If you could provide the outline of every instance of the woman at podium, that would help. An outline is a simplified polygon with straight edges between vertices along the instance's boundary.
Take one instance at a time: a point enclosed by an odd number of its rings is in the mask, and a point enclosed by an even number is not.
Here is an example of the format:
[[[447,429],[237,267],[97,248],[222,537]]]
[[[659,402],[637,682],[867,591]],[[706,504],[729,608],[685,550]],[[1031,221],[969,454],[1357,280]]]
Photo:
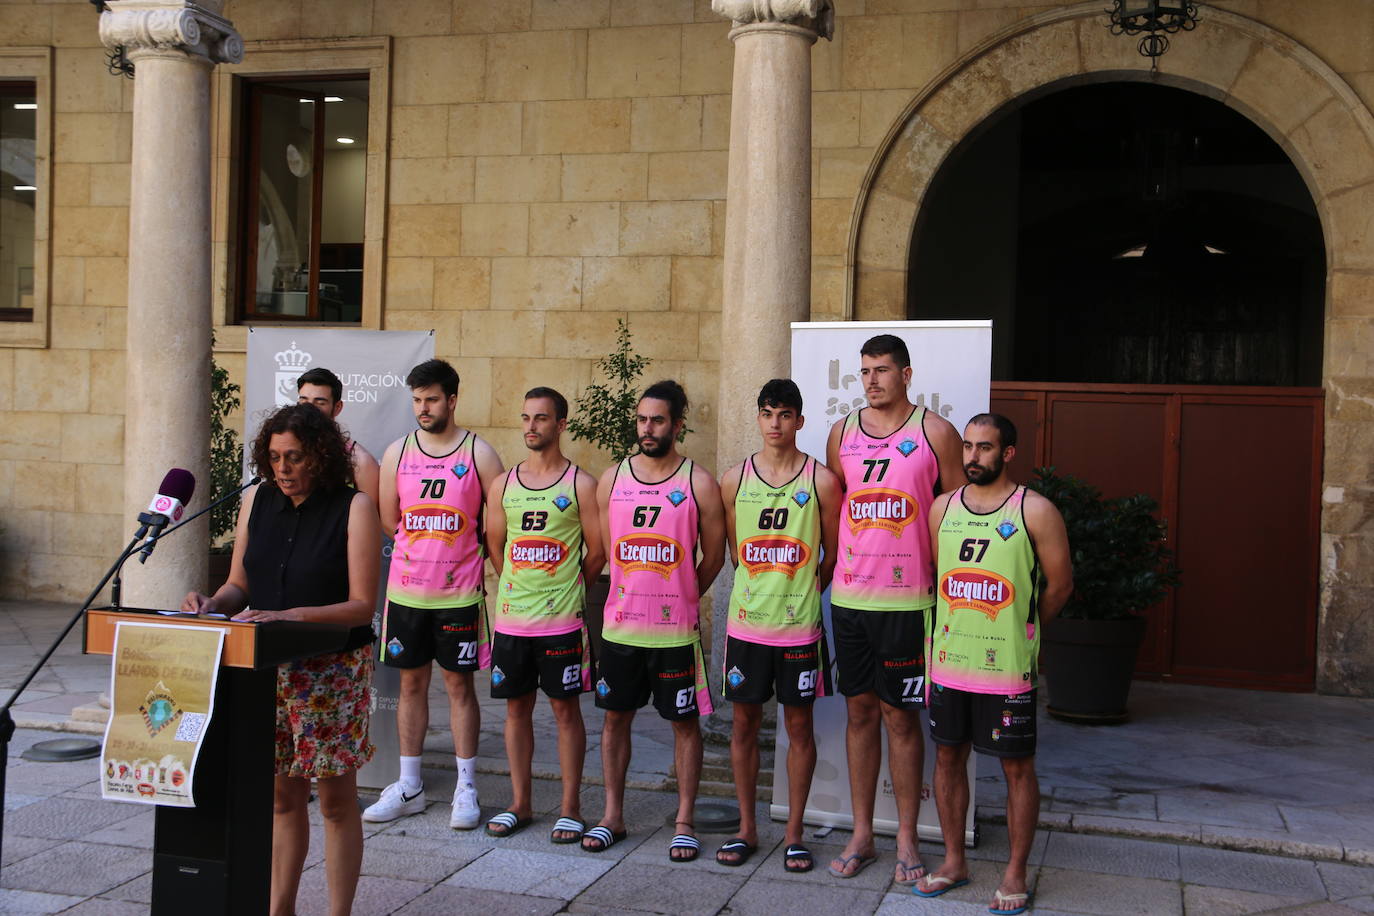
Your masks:
[[[380,552],[377,512],[369,497],[348,486],[352,473],[345,441],[336,424],[311,405],[282,407],[265,420],[252,445],[252,461],[263,482],[245,494],[238,516],[231,569],[227,582],[211,597],[192,591],[182,605],[185,612],[233,614],[236,621],[291,620],[352,625],[352,635],[342,651],[296,660],[278,668],[271,904],[272,914],[292,914],[309,842],[307,809],[311,780],[316,779],[324,827],[331,914],[350,912],[362,861],[363,837],[356,788],[356,771],[373,756],[367,730],[373,635],[371,627]]]

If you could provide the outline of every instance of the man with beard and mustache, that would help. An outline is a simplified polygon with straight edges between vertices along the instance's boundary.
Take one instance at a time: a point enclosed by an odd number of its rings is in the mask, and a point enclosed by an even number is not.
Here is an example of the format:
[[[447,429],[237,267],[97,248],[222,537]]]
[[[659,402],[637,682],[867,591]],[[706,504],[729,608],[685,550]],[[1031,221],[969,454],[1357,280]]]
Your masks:
[[[989,910],[1000,916],[1022,913],[1030,906],[1025,869],[1038,817],[1040,796],[1035,772],[1037,660],[1041,625],[1053,619],[1072,593],[1072,567],[1066,529],[1059,511],[1043,495],[1016,484],[1004,474],[1004,465],[1014,457],[1017,433],[1011,421],[998,414],[978,414],[967,424],[962,445],[967,486],[936,498],[929,516],[929,533],[936,560],[938,588],[929,671],[932,686],[929,703],[930,730],[937,747],[934,788],[946,852],[945,862],[913,887],[914,894],[931,898],[969,882],[963,844],[968,802],[967,762],[970,749],[999,758],[1007,783],[1007,821],[1011,854]]]
[[[701,849],[692,825],[703,754],[699,716],[713,709],[705,677],[699,622],[699,597],[719,572],[724,560],[724,512],[718,487],[710,472],[677,453],[676,441],[684,426],[687,396],[678,382],[667,380],[651,384],[637,404],[635,422],[641,451],[604,472],[597,487],[601,529],[611,568],[595,687],[596,705],[605,710],[602,745],[606,798],[604,816],[581,840],[584,851],[602,852],[626,836],[622,805],[631,750],[631,727],[636,711],[652,698],[659,715],[672,723],[679,804],[668,856],[674,863],[694,860]]]
[[[852,878],[875,859],[873,817],[882,746],[881,731],[885,726],[889,740],[888,759],[898,816],[894,881],[912,886],[924,872],[916,843],[925,745],[918,711],[924,704],[924,645],[934,593],[934,570],[929,541],[921,521],[935,495],[960,485],[959,434],[947,420],[910,402],[911,362],[906,342],[893,334],[871,337],[859,351],[867,405],[831,427],[826,464],[845,488],[836,567],[832,588],[832,625],[838,674],[838,691],[846,697],[846,747],[854,825],[851,840],[829,867],[835,877]]]
[[[529,456],[491,484],[486,499],[488,555],[500,579],[493,623],[491,695],[507,700],[505,739],[514,796],[509,808],[487,822],[486,833],[498,837],[510,836],[533,820],[531,768],[534,743],[532,720],[538,687],[548,696],[557,726],[557,742],[562,781],[562,810],[549,839],[556,844],[579,842],[585,829],[579,799],[587,736],[580,706],[580,694],[590,689],[590,670],[584,614],[585,583],[596,579],[606,562],[597,515],[596,480],[563,455],[559,438],[567,425],[568,403],[554,388],[536,387],[526,393],[520,419]]]
[[[453,421],[460,376],[447,361],[432,359],[415,366],[406,379],[419,428],[386,449],[380,476],[380,512],[384,530],[395,533],[382,634],[382,661],[401,670],[397,716],[401,774],[362,815],[366,821],[383,822],[423,811],[426,806],[419,765],[428,721],[428,691],[434,660],[440,664],[448,697],[458,773],[449,825],[457,830],[475,828],[481,816],[474,780],[480,716],[472,672],[489,664],[484,600],[481,513],[487,484],[503,474],[503,466],[493,447]]]

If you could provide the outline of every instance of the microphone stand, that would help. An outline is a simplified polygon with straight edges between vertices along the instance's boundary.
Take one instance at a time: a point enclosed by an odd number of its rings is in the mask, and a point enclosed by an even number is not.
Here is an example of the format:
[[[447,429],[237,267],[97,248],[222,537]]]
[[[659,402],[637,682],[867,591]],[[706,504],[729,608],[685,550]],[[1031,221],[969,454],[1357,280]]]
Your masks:
[[[119,577],[123,564],[149,541],[155,542],[236,496],[262,479],[255,476],[246,484],[214,501],[201,510],[189,516],[174,526],[159,533],[150,539],[146,538],[146,527],[140,529],[126,546],[68,623],[0,709],[0,850],[3,846],[4,800],[8,759],[8,747],[16,727],[10,711],[17,699],[35,678],[42,667],[51,657],[112,578],[115,582],[111,589],[113,606],[118,609]]]

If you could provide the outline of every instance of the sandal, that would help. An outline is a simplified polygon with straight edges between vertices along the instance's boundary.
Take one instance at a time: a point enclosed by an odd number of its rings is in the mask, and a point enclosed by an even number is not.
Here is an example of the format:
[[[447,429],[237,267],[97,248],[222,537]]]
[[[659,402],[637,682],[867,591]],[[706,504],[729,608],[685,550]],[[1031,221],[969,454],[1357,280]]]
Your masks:
[[[913,865],[899,858],[896,863],[897,871],[903,874],[910,872],[917,872],[914,877],[904,877],[898,878],[894,873],[894,883],[900,886],[909,887],[916,885],[926,874],[926,868],[919,858]]]
[[[744,865],[757,850],[757,844],[750,844],[742,838],[736,836],[719,847],[716,853],[716,862],[721,865],[729,867],[738,867]],[[722,853],[731,854],[735,857],[728,860],[721,857]]]
[[[559,817],[552,829],[550,835],[550,842],[556,844],[570,844],[578,842],[586,833],[586,826],[584,822],[575,818],[565,817]],[[558,838],[557,833],[575,833],[576,836]]]
[[[814,866],[814,860],[810,851],[806,846],[798,843],[787,846],[784,857],[784,870],[790,873],[802,873],[811,871]],[[803,863],[795,867],[794,863]]]
[[[584,833],[581,839],[581,847],[584,851],[596,853],[604,852],[620,841],[625,839],[628,835],[626,830],[614,831],[603,825],[597,825]],[[588,845],[590,841],[596,845]]]
[[[487,835],[499,838],[508,837],[516,833],[533,822],[533,817],[519,818],[514,812],[505,811],[490,819],[486,825],[485,830]]]
[[[998,916],[1016,916],[1027,911],[1029,907],[1031,894],[1027,893],[1004,894],[998,889],[995,893],[995,900],[994,905],[988,908],[989,912]]]
[[[701,848],[699,840],[691,834],[679,833],[672,838],[669,845],[669,861],[676,863],[684,863],[694,861],[698,856]],[[689,854],[680,856],[673,855],[675,850],[684,850]],[[688,822],[680,821],[676,824],[685,824],[689,829],[693,829],[693,825]]]

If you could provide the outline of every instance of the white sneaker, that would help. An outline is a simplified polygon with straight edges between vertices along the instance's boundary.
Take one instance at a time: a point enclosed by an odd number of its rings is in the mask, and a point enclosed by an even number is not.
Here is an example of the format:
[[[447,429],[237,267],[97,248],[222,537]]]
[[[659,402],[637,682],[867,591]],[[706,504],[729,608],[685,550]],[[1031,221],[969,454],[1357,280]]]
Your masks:
[[[460,783],[455,790],[450,821],[450,827],[454,829],[473,829],[477,827],[481,819],[481,812],[476,787],[470,783]]]
[[[362,815],[363,820],[371,822],[388,822],[401,817],[420,813],[425,810],[426,804],[422,788],[413,789],[413,794],[407,793],[407,787],[403,782],[397,781],[386,787],[377,802],[365,809]]]

